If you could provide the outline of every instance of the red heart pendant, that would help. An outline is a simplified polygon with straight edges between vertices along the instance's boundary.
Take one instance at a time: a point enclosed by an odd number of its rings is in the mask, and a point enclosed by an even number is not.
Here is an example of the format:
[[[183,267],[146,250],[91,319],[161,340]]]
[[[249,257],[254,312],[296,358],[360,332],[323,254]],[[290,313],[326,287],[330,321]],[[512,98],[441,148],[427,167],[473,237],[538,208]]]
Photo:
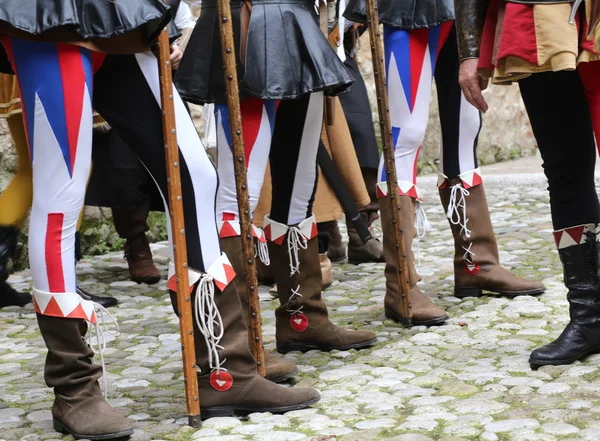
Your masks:
[[[465,270],[468,274],[473,276],[477,274],[480,270],[480,266],[478,263],[475,263],[471,264],[466,264],[465,269]]]
[[[293,329],[297,332],[302,332],[306,330],[308,326],[308,319],[304,314],[298,313],[293,315],[290,318],[290,324],[292,328]]]
[[[217,391],[224,392],[228,390],[232,387],[233,383],[233,379],[231,375],[227,372],[223,371],[213,371],[210,376],[209,380],[212,387]]]

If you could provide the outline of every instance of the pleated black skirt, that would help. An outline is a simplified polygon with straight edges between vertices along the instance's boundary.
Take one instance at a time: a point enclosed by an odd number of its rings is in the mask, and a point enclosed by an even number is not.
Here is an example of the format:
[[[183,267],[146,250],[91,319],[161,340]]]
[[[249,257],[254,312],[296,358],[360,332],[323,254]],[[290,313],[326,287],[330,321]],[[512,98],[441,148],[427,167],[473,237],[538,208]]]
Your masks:
[[[294,99],[313,92],[324,91],[328,95],[337,95],[349,87],[353,79],[319,28],[313,0],[254,0],[248,28],[245,58],[246,63],[242,63],[240,43],[241,27],[240,19],[242,3],[236,0],[231,2],[240,94],[241,99],[252,96],[264,99]],[[175,80],[177,88],[184,99],[197,104],[225,102],[224,70],[221,49],[218,11],[216,0],[203,0],[201,14],[188,45]]]
[[[167,6],[160,0],[0,0],[0,29],[13,29],[33,35],[37,35],[60,28],[68,28],[73,31],[84,40],[93,39],[106,39],[144,27],[148,28],[148,41],[153,40],[168,22],[170,18]]]
[[[454,19],[455,17],[454,13],[453,0],[378,0],[378,6],[380,22],[393,27],[405,29],[412,29],[433,27]],[[345,11],[344,15],[347,19],[361,23],[366,23],[366,5],[365,0],[350,0]]]

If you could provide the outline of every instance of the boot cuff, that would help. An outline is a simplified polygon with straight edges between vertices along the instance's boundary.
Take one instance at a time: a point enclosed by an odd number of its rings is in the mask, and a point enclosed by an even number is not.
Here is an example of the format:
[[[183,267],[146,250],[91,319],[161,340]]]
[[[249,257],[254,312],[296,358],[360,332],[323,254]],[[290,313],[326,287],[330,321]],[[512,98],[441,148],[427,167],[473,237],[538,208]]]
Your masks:
[[[235,237],[241,235],[241,229],[240,224],[238,220],[226,220],[222,221],[218,221],[217,226],[219,234],[219,238]],[[257,227],[253,223],[252,227],[253,231],[253,236],[261,242],[266,242],[263,231]]]
[[[398,192],[399,196],[409,196],[417,200],[422,201],[422,197],[421,192],[417,185],[409,181],[398,181]],[[377,185],[377,197],[381,198],[389,196],[388,187],[387,182],[378,182]]]
[[[554,238],[558,249],[564,249],[573,246],[580,245],[589,241],[590,237],[594,237],[596,242],[600,241],[598,237],[600,233],[600,226],[596,224],[585,224],[583,225],[575,226],[553,232]],[[593,232],[594,236],[589,235]]]
[[[270,219],[269,215],[266,214],[264,224],[264,233],[267,239],[268,240],[278,245],[282,244],[289,229],[289,226],[277,222]],[[309,241],[318,235],[316,219],[314,215],[299,223],[297,227],[305,238]]]
[[[38,314],[56,317],[82,319],[86,320],[94,324],[97,322],[94,307],[93,301],[85,300],[76,293],[53,293],[44,291],[34,288],[32,292],[33,298],[34,309]]]
[[[205,273],[212,277],[216,287],[221,291],[223,291],[235,277],[236,274],[228,258],[225,253],[222,253],[220,257],[212,263]],[[174,292],[177,292],[177,278],[174,263],[169,263],[168,282],[168,289]],[[202,277],[202,273],[192,269],[188,269],[190,293],[195,285]]]
[[[482,184],[482,174],[480,168],[478,168],[462,173],[458,177],[459,179],[465,189],[469,189],[477,186]],[[443,189],[451,185],[450,179],[447,176],[440,172],[438,172],[438,180],[437,185],[439,189]]]

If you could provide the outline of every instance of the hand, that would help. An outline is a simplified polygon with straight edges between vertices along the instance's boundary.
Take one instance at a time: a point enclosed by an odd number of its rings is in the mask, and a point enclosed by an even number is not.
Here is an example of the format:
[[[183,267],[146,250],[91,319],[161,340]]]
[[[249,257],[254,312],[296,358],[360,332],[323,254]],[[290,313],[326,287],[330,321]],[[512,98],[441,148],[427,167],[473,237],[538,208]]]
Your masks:
[[[172,45],[171,48],[171,53],[170,58],[171,66],[173,70],[177,70],[178,68],[183,55],[183,50],[177,45]]]
[[[481,92],[486,89],[489,81],[484,79],[479,76],[477,71],[478,59],[468,59],[461,62],[459,73],[459,82],[466,99],[471,104],[484,114],[488,109],[488,105]]]

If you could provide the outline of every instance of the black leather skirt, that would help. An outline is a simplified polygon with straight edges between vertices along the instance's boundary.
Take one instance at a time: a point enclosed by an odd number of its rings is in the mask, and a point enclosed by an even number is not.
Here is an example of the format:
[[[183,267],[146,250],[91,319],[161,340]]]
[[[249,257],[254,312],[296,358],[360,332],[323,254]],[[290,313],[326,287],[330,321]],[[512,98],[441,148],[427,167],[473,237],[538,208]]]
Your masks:
[[[161,0],[0,0],[0,29],[10,28],[33,35],[37,35],[60,28],[67,28],[73,31],[83,39],[105,39],[132,31],[146,26],[148,30],[148,41],[152,40],[170,19],[167,8]]]
[[[379,19],[381,23],[397,28],[408,29],[426,28],[436,26],[455,18],[453,4],[453,0],[378,0]],[[366,7],[365,0],[350,0],[345,11],[344,16],[350,20],[361,23],[366,23]]]
[[[345,90],[354,81],[319,28],[313,0],[253,0],[246,45],[245,64],[242,63],[240,44],[241,26],[240,19],[242,3],[238,0],[232,0],[231,4],[240,94],[241,100],[250,96],[266,99],[294,99],[313,92],[324,91],[328,95],[335,95]],[[197,104],[225,102],[224,73],[220,39],[219,20],[216,0],[203,0],[201,13],[185,52],[175,79],[176,85],[183,99]]]

